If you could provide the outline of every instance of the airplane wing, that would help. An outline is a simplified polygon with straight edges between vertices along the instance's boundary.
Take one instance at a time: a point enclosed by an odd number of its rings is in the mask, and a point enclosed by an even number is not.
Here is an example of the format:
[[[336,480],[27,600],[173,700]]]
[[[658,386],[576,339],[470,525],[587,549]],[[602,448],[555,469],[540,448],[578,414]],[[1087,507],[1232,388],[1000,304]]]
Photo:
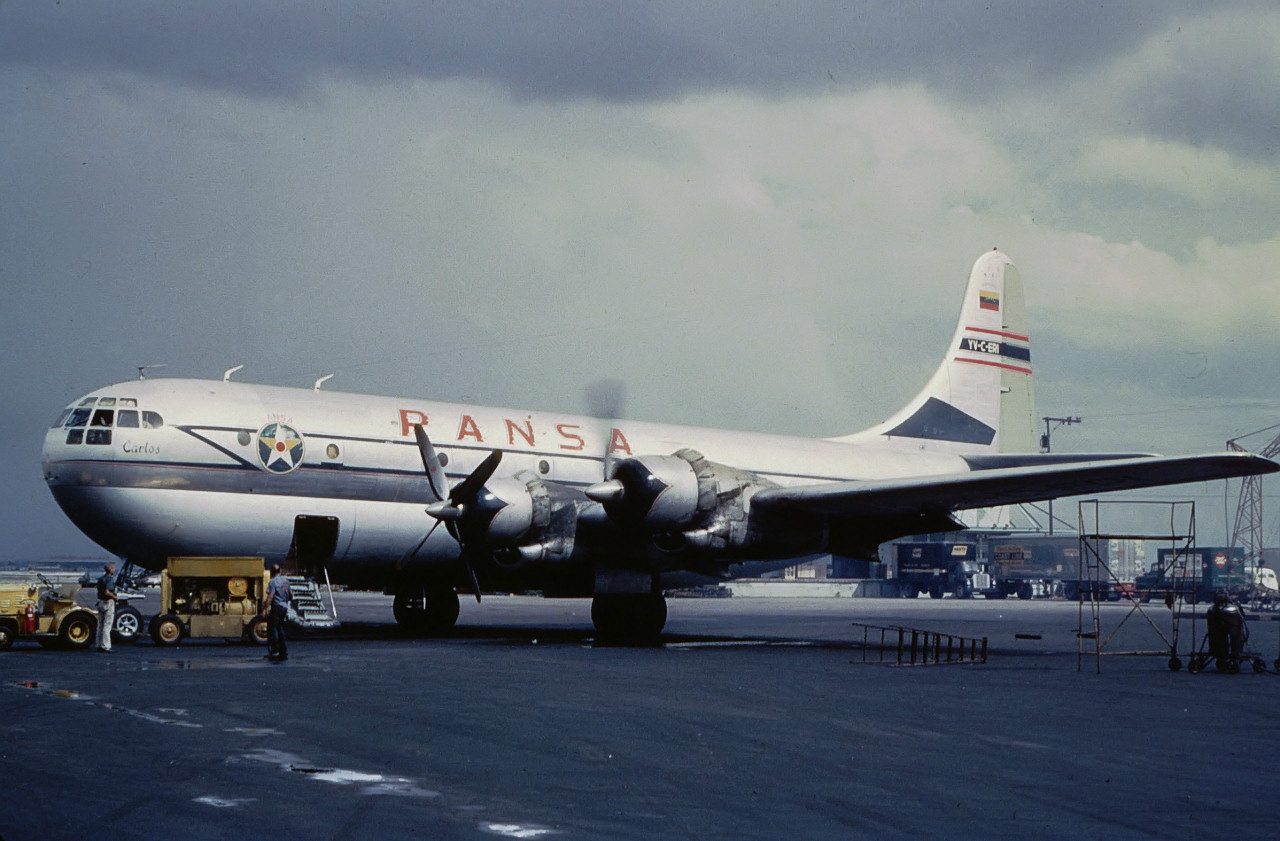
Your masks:
[[[752,496],[751,505],[766,511],[822,514],[838,518],[895,518],[986,506],[1040,501],[1054,498],[1279,472],[1280,464],[1248,453],[1224,453],[1192,456],[1127,458],[1113,460],[980,469],[952,474],[866,481],[847,481],[765,489]]]

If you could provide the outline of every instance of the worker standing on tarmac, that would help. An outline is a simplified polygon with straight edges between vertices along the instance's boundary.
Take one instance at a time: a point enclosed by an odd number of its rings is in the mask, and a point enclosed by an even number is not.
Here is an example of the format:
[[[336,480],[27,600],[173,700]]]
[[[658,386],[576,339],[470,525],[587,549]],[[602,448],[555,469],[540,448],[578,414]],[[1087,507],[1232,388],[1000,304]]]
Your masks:
[[[282,572],[279,564],[273,564],[271,568],[272,577],[267,586],[265,602],[261,613],[268,618],[268,650],[267,659],[282,661],[288,659],[285,629],[288,606],[292,597],[290,584]]]
[[[98,624],[97,632],[98,640],[97,649],[101,652],[111,652],[111,631],[114,625],[115,611],[117,595],[115,591],[116,583],[116,567],[114,562],[109,562],[104,565],[104,573],[97,581],[97,600]]]

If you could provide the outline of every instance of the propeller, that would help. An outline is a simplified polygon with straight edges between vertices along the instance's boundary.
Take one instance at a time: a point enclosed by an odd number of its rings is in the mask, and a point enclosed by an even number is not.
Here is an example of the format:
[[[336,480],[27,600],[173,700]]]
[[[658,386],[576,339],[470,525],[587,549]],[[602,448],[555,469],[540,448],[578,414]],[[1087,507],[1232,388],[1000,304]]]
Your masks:
[[[604,379],[589,384],[586,389],[585,399],[589,414],[596,419],[607,422],[603,429],[604,449],[602,461],[602,482],[592,487],[612,482],[614,470],[614,461],[612,449],[613,437],[613,422],[622,415],[625,398],[625,387],[622,381],[617,379]],[[622,493],[619,485],[618,493]]]
[[[451,489],[434,447],[421,424],[416,424],[413,429],[430,489],[436,500],[426,505],[425,512],[436,521],[419,544],[401,559],[401,563],[414,557],[442,522],[450,534],[458,543],[461,549],[461,561],[469,576],[477,602],[481,601],[480,589],[473,567],[468,557],[468,541],[464,539],[460,523],[468,507],[474,505],[478,496],[501,462],[502,451],[494,450],[460,483]]]

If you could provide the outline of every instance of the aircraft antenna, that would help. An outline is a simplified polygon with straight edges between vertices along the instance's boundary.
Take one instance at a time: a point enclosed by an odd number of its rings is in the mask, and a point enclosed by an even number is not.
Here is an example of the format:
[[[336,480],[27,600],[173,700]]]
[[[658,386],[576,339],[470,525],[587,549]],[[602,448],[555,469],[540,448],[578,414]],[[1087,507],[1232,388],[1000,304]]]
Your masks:
[[[157,364],[152,364],[136,366],[138,373],[138,380],[142,381],[146,379],[146,371],[153,369],[167,367],[167,363],[155,363]]]
[[[232,375],[245,367],[245,365],[241,364],[228,369],[223,373],[222,382],[229,382]]]
[[[334,377],[334,374],[330,373],[321,377],[314,382],[313,389],[315,391],[319,391],[325,382]]]

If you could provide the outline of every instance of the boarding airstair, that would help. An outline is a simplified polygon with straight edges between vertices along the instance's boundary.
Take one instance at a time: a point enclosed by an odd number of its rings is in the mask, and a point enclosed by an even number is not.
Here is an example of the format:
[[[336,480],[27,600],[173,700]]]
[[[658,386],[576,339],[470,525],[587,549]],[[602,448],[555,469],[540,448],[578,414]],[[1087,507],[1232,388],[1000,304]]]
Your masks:
[[[323,592],[320,584],[313,579],[301,576],[290,575],[286,576],[292,592],[292,598],[288,611],[288,621],[299,627],[310,629],[336,628],[340,623],[338,619],[331,587],[326,586]]]

